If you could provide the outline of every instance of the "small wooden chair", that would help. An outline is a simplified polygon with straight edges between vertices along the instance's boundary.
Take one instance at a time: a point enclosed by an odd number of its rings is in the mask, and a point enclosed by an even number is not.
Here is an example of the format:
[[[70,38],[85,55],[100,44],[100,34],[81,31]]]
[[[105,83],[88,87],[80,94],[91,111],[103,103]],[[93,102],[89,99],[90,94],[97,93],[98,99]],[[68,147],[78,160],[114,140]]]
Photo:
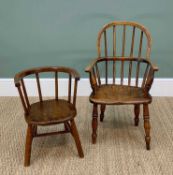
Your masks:
[[[78,153],[81,158],[84,156],[79,136],[74,119],[77,113],[76,108],[76,102],[77,84],[80,77],[77,71],[73,69],[65,67],[41,67],[39,68],[35,68],[23,71],[15,75],[14,82],[15,80],[15,86],[17,87],[23,107],[24,111],[25,119],[28,125],[26,138],[25,153],[25,157],[24,166],[30,166],[31,147],[33,138],[36,137],[51,135],[58,134],[71,133],[74,138],[77,147]],[[39,78],[42,73],[52,73],[55,77],[55,98],[48,100],[43,100],[41,88],[40,78]],[[36,82],[38,90],[39,102],[34,103],[30,104],[27,92],[24,78],[29,77],[27,76],[32,76],[36,78]],[[58,93],[58,74],[64,74],[68,76],[68,99],[66,100],[59,98]],[[64,130],[56,132],[38,134],[37,130],[37,126],[40,126],[56,124],[62,124],[64,123]],[[74,88],[74,92],[72,93],[72,88]],[[74,95],[72,99],[72,94]]]
[[[137,126],[139,121],[140,105],[143,105],[143,111],[144,123],[145,135],[146,147],[149,151],[150,147],[150,132],[149,111],[148,104],[151,104],[152,98],[149,92],[153,82],[155,72],[159,69],[150,62],[151,38],[149,31],[143,26],[137,23],[133,22],[120,21],[116,21],[108,24],[104,26],[101,30],[98,35],[97,43],[98,57],[87,67],[85,71],[89,73],[89,76],[92,89],[92,92],[89,99],[92,104],[93,102],[92,137],[92,142],[96,143],[98,120],[97,122],[98,112],[98,105],[101,105],[100,121],[103,121],[105,109],[106,105],[134,105],[135,119],[134,117],[135,126]]]

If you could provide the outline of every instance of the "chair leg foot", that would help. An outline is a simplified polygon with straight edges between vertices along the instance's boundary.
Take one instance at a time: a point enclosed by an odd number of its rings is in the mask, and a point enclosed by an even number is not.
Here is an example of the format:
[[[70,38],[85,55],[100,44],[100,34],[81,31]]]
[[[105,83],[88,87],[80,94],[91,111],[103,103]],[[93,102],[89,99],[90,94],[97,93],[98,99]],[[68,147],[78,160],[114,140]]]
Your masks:
[[[150,143],[151,139],[150,134],[150,126],[149,115],[149,111],[148,104],[144,104],[143,106],[143,110],[144,124],[145,135],[146,149],[149,150],[150,150]]]
[[[102,104],[100,107],[101,112],[100,115],[100,121],[103,122],[105,109],[106,107],[107,106]]]
[[[148,141],[146,140],[146,148],[147,150],[150,150],[150,141]],[[146,138],[145,138],[146,139]]]
[[[134,107],[134,115],[135,113],[134,122],[135,126],[138,126],[139,122],[139,117],[140,109],[140,105],[138,104],[137,103]]]
[[[32,138],[32,125],[28,125],[26,137],[25,151],[25,155],[24,166],[26,167],[30,165],[31,150],[33,136]]]
[[[84,156],[83,150],[82,147],[79,136],[76,125],[74,119],[72,119],[71,122],[71,131],[72,135],[74,138],[78,152],[80,158],[83,158]]]
[[[97,122],[98,113],[97,104],[94,104],[93,107],[93,111],[92,118],[93,116],[92,121],[92,143],[95,144],[96,142],[97,137],[97,133],[98,121]]]

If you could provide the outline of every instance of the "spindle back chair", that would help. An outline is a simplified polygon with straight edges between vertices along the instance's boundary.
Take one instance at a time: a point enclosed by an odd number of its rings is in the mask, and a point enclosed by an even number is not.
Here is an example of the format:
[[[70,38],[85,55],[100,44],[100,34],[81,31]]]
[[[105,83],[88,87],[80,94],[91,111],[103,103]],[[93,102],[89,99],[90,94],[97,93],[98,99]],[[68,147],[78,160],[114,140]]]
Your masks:
[[[33,138],[36,137],[51,135],[58,134],[68,133],[70,132],[74,138],[78,151],[80,157],[84,156],[78,133],[74,119],[77,113],[76,108],[76,103],[77,87],[78,81],[80,77],[79,73],[75,70],[67,67],[40,67],[36,68],[25,70],[16,74],[14,78],[15,86],[17,87],[20,97],[24,111],[25,119],[28,125],[27,133],[26,137],[25,154],[25,159],[24,166],[30,166],[31,147]],[[55,93],[55,97],[52,99],[44,99],[42,93],[42,87],[40,79],[40,76],[46,73],[50,73],[54,75]],[[27,91],[29,91],[29,87],[27,87],[25,82],[26,78],[31,77],[29,76],[35,77],[35,81],[38,93],[39,98],[38,102],[32,103],[30,102]],[[59,96],[59,74],[64,74],[68,76],[67,92],[68,96],[67,95],[67,100],[63,99]],[[44,133],[37,133],[37,126],[40,126],[56,124],[60,124],[64,124],[64,129],[63,131]]]
[[[92,142],[96,144],[97,131],[97,127],[98,105],[101,105],[100,121],[103,121],[106,105],[111,105],[130,104],[134,105],[135,120],[135,126],[137,126],[139,121],[140,104],[143,104],[144,110],[144,123],[146,146],[148,150],[150,147],[150,131],[149,114],[148,105],[152,100],[151,95],[149,94],[154,78],[154,73],[159,69],[150,62],[151,43],[151,37],[149,31],[143,26],[139,24],[134,22],[120,21],[114,21],[104,26],[100,31],[98,35],[97,44],[98,58],[94,59],[91,64],[87,67],[85,71],[89,73],[89,76],[92,89],[92,92],[90,96],[90,102],[93,103],[93,114],[92,127],[93,131],[92,136]]]

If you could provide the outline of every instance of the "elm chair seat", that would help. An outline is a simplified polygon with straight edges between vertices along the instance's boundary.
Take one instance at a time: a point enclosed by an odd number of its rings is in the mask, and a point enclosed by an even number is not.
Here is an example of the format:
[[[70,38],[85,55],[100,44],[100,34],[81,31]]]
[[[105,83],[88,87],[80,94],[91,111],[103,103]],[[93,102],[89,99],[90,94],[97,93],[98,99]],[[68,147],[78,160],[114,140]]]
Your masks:
[[[123,104],[137,104],[150,103],[151,101],[152,100],[150,95],[145,93],[145,91],[141,88],[128,86],[116,85],[102,85],[98,87],[97,87],[96,91],[90,95],[90,102],[100,104],[114,105]]]
[[[63,123],[69,120],[74,118],[76,115],[76,110],[72,103],[67,102],[69,101],[63,100],[46,100],[44,101],[31,104],[30,110],[29,111],[29,115],[26,115],[26,121],[29,123],[43,125],[52,124]]]

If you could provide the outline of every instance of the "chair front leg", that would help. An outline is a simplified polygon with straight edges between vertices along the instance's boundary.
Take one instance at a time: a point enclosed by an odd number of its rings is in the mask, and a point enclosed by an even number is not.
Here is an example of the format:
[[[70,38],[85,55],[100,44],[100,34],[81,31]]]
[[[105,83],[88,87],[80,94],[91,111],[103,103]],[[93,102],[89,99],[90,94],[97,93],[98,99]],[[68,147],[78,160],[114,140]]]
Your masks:
[[[78,151],[79,157],[83,158],[84,156],[83,150],[81,144],[79,137],[79,136],[76,125],[74,119],[73,119],[69,122],[71,122],[71,133],[74,138],[76,145]]]
[[[101,110],[100,117],[100,121],[103,122],[105,109],[106,109],[106,105],[103,105],[103,103],[100,107],[100,112]]]
[[[135,113],[134,122],[135,126],[138,126],[139,122],[139,117],[140,109],[140,105],[138,104],[137,103],[134,107],[134,115]]]
[[[150,150],[150,139],[151,141],[150,132],[150,126],[149,115],[149,111],[148,104],[144,104],[143,106],[143,110],[144,124],[145,134],[146,148],[148,150]]]
[[[33,129],[32,125],[28,124],[27,132],[26,137],[25,152],[25,157],[24,166],[29,166],[30,164],[31,150],[32,145],[33,135],[32,129]]]
[[[92,121],[92,143],[95,144],[96,142],[97,134],[98,120],[97,122],[98,114],[98,105],[97,104],[93,104],[93,111],[92,118],[93,116]]]

